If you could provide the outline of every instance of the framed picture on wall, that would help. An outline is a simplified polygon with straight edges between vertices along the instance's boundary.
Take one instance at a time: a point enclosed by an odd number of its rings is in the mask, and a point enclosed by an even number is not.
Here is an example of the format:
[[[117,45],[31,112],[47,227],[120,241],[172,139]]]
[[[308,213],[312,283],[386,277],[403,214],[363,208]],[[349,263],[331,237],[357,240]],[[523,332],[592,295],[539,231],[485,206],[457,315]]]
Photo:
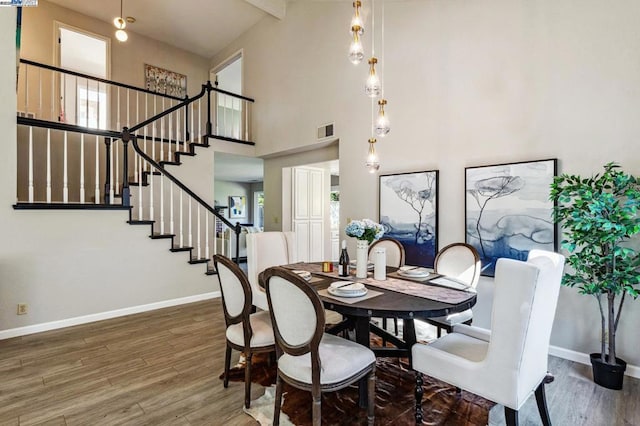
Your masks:
[[[466,167],[465,172],[465,205],[466,241],[477,249],[482,261],[482,276],[494,276],[496,259],[503,257],[526,261],[529,250],[534,249],[557,250],[557,227],[553,224],[552,217],[554,203],[549,200],[550,186],[557,171],[557,159],[543,160],[474,167]]]
[[[180,98],[184,98],[187,93],[187,79],[186,75],[181,74],[148,64],[144,64],[145,88],[150,91]]]
[[[234,218],[246,218],[246,196],[229,196],[229,218],[233,219]]]
[[[438,170],[384,175],[379,176],[379,220],[385,230],[385,237],[393,238],[401,242],[405,250],[406,257],[405,264],[412,265],[433,267],[438,246],[437,242],[438,216]]]

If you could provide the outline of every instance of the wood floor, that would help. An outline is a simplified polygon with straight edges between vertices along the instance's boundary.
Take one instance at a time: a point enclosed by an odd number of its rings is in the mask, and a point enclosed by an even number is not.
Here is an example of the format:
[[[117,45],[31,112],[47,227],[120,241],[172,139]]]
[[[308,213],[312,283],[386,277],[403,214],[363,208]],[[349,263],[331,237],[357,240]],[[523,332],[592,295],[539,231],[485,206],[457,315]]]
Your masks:
[[[254,425],[254,421],[242,411],[244,384],[231,382],[228,389],[224,389],[218,377],[223,368],[224,346],[224,324],[220,300],[202,302],[7,340],[0,341],[0,425],[28,425],[35,424],[60,425]],[[592,384],[589,367],[552,357],[549,366],[558,379],[547,388],[551,415],[555,425],[640,425],[640,380],[626,377],[624,391],[610,391]],[[521,425],[540,425],[534,402],[531,398],[521,412]],[[498,406],[491,411],[490,424],[504,424],[503,408]],[[263,387],[253,384],[254,398],[263,393]]]

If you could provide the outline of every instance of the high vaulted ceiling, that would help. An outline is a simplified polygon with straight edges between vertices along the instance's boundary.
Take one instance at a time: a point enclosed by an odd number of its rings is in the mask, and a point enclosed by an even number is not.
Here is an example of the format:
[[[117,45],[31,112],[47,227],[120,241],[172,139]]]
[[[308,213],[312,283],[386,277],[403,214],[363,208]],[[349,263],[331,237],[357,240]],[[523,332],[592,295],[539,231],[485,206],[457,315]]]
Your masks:
[[[285,13],[286,0],[123,0],[123,15],[134,17],[137,22],[127,25],[127,31],[143,35],[192,52],[210,59],[235,39],[266,16],[283,18]],[[120,16],[120,0],[48,0],[51,2],[89,16],[111,23],[115,17]]]

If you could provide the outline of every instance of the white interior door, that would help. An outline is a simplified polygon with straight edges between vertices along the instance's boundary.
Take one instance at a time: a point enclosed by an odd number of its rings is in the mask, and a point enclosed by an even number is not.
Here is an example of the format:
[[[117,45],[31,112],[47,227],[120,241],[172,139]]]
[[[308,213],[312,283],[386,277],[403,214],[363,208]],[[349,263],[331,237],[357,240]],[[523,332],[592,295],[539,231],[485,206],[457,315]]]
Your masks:
[[[312,262],[325,260],[324,249],[325,195],[324,170],[319,168],[305,167],[294,167],[292,171],[292,228],[296,233],[299,261]]]

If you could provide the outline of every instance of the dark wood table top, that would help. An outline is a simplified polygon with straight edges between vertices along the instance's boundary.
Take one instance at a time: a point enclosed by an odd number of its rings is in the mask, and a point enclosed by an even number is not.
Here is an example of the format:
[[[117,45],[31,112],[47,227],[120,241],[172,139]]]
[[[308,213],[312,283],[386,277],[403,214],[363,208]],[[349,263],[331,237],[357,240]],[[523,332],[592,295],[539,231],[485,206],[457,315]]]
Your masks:
[[[351,304],[330,297],[320,296],[325,308],[335,311],[348,316],[363,317],[393,317],[405,319],[438,317],[470,309],[476,302],[476,295],[470,293],[470,298],[461,303],[453,304],[442,302],[367,285],[367,289],[383,293],[378,296]],[[308,284],[317,290],[326,289],[336,278],[311,274],[314,276]],[[388,272],[395,272],[397,268],[388,267]],[[263,284],[262,273],[259,281]],[[423,285],[429,285],[427,280]],[[350,280],[346,276],[343,280]]]

